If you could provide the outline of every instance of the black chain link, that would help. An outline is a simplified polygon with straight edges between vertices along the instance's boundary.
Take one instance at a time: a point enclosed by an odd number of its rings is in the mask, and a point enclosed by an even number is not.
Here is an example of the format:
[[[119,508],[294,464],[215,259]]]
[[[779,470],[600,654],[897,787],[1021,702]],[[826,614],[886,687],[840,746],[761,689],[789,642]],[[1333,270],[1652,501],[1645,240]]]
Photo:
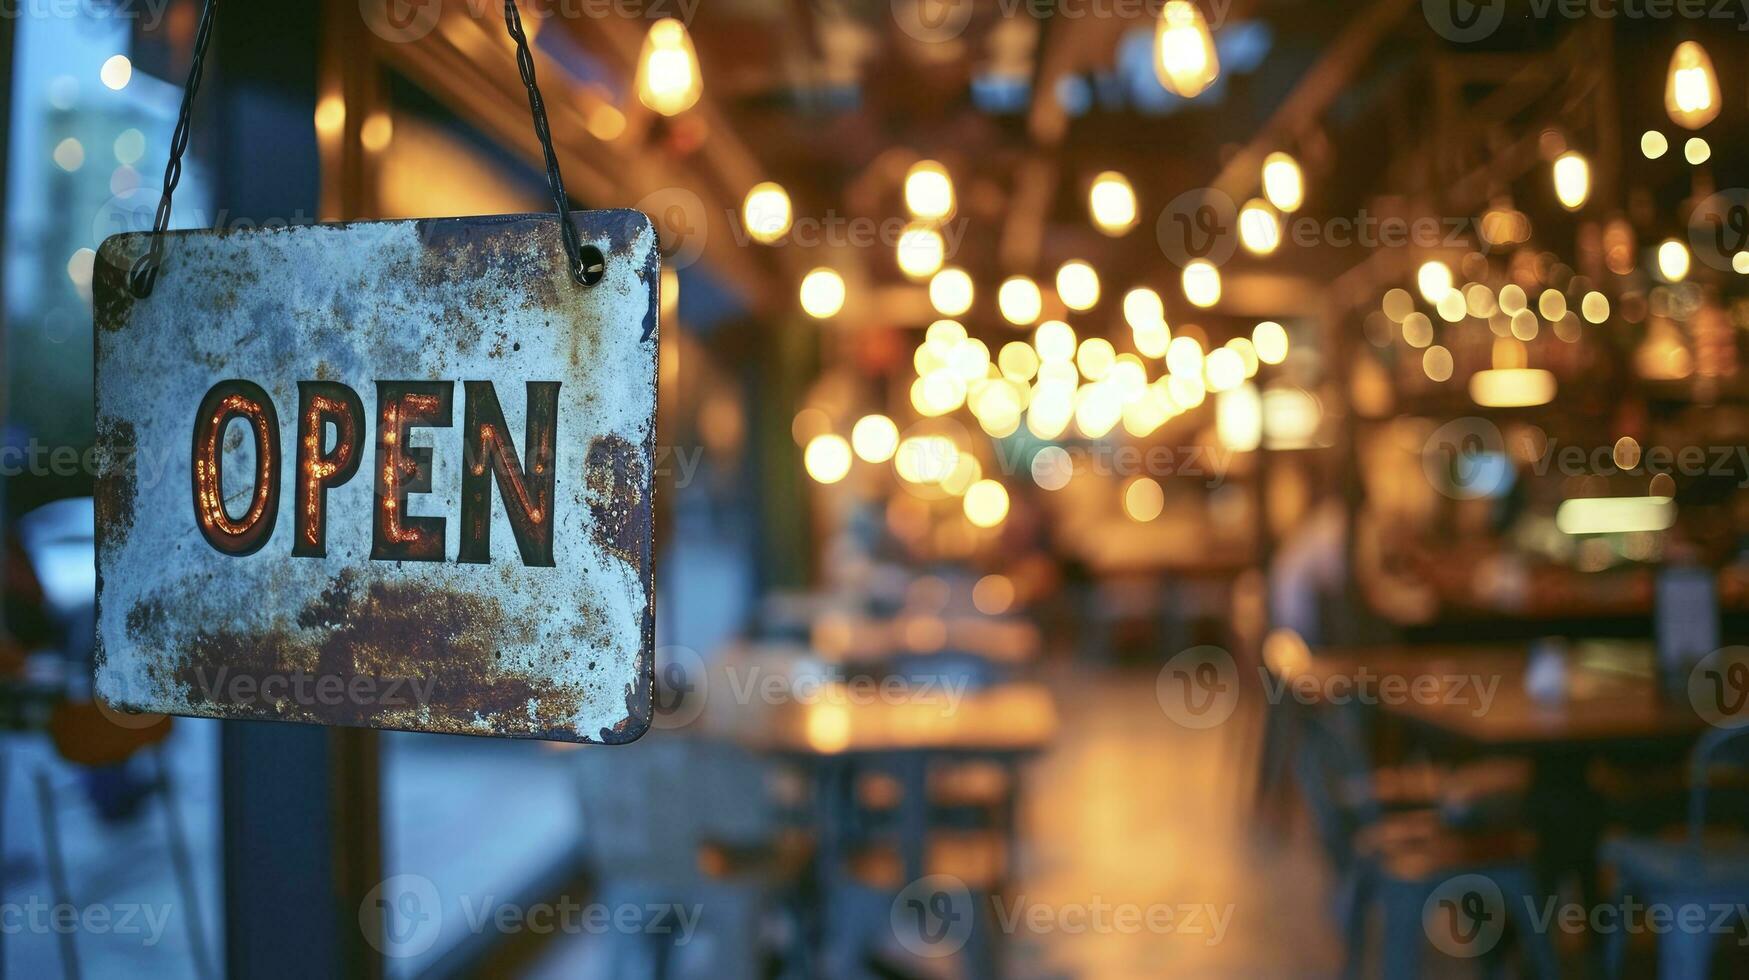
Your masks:
[[[505,18],[508,32],[516,44],[518,67],[527,90],[534,127],[542,149],[560,226],[569,271],[574,281],[586,286],[596,284],[604,275],[605,265],[600,249],[582,244],[570,218],[571,211],[553,144],[542,96],[537,85],[534,62],[514,0],[505,0]],[[131,267],[128,283],[133,296],[143,299],[152,293],[160,269],[173,194],[181,178],[181,161],[188,143],[193,101],[201,80],[217,0],[205,0],[197,31],[188,79],[183,94],[148,250]]]
[[[155,215],[152,235],[147,252],[136,261],[130,270],[129,287],[134,296],[142,299],[150,295],[157,280],[164,247],[164,235],[170,218],[172,197],[182,174],[181,160],[188,144],[193,101],[200,83],[217,0],[205,0],[195,39],[189,74],[181,102],[164,177],[162,193]]]

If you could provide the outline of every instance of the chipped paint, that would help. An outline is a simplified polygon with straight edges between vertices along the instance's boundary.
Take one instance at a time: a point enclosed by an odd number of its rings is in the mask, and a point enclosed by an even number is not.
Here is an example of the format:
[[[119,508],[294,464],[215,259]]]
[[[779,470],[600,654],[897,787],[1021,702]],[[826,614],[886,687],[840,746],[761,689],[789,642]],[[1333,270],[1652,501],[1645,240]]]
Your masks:
[[[650,546],[655,434],[658,263],[654,228],[636,211],[574,214],[582,239],[607,255],[606,278],[588,289],[571,282],[552,215],[352,223],[229,232],[172,232],[154,295],[135,302],[123,288],[124,272],[148,244],[144,234],[114,236],[100,250],[95,282],[97,433],[106,466],[98,478],[97,690],[105,701],[133,711],[618,743],[641,736],[650,718],[654,597]],[[533,510],[533,521],[552,521],[552,566],[524,564],[502,486],[491,481],[488,562],[457,562],[462,542],[464,382],[488,382],[523,467],[533,466],[526,441],[529,382],[559,382],[552,511]],[[443,561],[371,560],[379,453],[378,381],[453,381],[452,425],[410,428],[404,450],[430,452],[430,492],[410,492],[401,520],[443,518]],[[196,410],[213,385],[229,379],[258,384],[277,414],[281,457],[271,537],[246,554],[226,554],[204,537],[195,512],[204,498],[207,529],[246,520],[260,463],[248,424],[234,418],[217,438],[224,508],[214,513],[210,470],[196,483]],[[363,465],[325,496],[325,556],[296,556],[300,380],[347,385],[363,403]],[[169,457],[160,480],[135,460]]]

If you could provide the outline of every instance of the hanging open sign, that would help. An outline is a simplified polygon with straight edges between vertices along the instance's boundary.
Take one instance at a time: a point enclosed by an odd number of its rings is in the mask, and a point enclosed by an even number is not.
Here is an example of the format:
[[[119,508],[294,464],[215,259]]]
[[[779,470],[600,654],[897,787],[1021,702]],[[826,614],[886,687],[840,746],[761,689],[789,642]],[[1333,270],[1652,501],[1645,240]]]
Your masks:
[[[585,287],[572,277],[553,215],[456,218],[169,234],[154,290],[138,299],[126,281],[151,236],[119,235],[103,243],[95,277],[97,440],[105,466],[97,484],[97,692],[123,710],[598,742],[626,742],[643,734],[650,716],[654,600],[650,548],[655,423],[659,254],[651,222],[635,210],[573,213],[580,241],[605,257],[601,280]]]

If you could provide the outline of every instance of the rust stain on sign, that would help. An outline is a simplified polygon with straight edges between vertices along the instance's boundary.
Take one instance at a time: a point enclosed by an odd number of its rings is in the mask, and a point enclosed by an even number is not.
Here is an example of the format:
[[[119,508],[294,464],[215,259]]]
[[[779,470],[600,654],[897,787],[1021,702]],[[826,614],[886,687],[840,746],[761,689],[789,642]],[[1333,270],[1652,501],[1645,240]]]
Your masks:
[[[650,722],[654,601],[651,547],[659,260],[652,224],[636,211],[577,213],[580,238],[606,255],[606,278],[589,288],[570,280],[554,217],[542,214],[172,234],[154,295],[137,301],[125,290],[125,272],[148,245],[145,235],[119,235],[103,243],[96,269],[98,488],[97,692],[123,710],[597,742],[635,740]]]

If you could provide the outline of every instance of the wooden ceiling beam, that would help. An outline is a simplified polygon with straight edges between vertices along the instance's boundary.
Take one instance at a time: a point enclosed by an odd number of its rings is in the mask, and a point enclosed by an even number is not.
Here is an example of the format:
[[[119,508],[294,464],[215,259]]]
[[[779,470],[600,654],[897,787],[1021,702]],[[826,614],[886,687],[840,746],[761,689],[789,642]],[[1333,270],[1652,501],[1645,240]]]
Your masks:
[[[1211,185],[1237,201],[1250,197],[1259,185],[1262,162],[1269,152],[1296,144],[1307,135],[1338,96],[1348,87],[1376,50],[1415,4],[1414,0],[1377,0],[1354,18],[1258,130],[1255,136],[1227,161]]]
[[[565,68],[543,54],[535,47],[536,73],[543,86],[555,150],[570,191],[594,206],[632,206],[651,192],[670,188],[696,196],[703,214],[688,217],[704,221],[702,259],[753,308],[770,310],[794,293],[789,285],[776,283],[769,267],[755,260],[753,253],[740,245],[737,195],[730,204],[713,185],[626,135],[607,141],[590,133],[588,114],[603,101],[596,93],[574,83]],[[531,125],[526,93],[515,67],[514,45],[496,21],[472,18],[467,3],[450,0],[436,29],[417,43],[377,42],[373,49],[378,59],[402,72],[489,135],[508,146],[539,169],[543,155]]]

